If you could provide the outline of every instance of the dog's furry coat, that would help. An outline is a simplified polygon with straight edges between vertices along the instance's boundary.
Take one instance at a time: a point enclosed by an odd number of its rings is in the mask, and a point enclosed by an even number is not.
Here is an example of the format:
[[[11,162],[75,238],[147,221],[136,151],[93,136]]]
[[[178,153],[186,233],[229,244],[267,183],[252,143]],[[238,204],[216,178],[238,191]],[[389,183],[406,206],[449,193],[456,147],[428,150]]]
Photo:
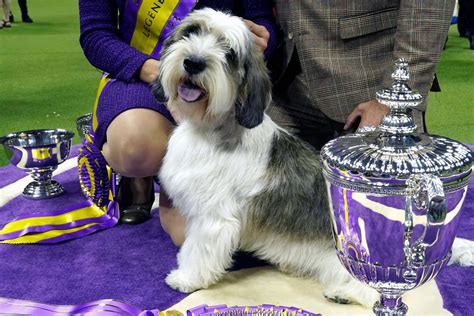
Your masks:
[[[159,80],[153,88],[157,98],[168,97],[168,107],[181,115],[183,120],[172,134],[160,173],[160,178],[174,204],[187,219],[186,239],[178,255],[178,268],[169,274],[165,281],[173,288],[185,292],[207,287],[218,281],[231,265],[232,255],[238,249],[249,251],[274,264],[282,270],[297,275],[314,277],[326,288],[325,295],[347,299],[371,306],[378,296],[376,292],[353,279],[337,260],[332,240],[327,198],[320,162],[314,152],[304,143],[277,126],[263,111],[271,103],[271,85],[262,54],[255,45],[252,35],[241,19],[209,9],[192,12],[165,43],[161,63]]]

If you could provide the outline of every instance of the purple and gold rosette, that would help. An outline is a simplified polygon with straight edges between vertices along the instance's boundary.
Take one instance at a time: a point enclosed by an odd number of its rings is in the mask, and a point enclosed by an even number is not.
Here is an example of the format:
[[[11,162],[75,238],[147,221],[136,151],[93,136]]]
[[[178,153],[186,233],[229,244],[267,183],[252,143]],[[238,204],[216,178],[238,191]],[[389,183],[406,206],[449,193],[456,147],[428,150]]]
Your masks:
[[[86,197],[99,207],[102,208],[106,207],[113,198],[115,194],[115,184],[112,180],[112,169],[107,164],[102,154],[92,142],[86,140],[79,151],[78,158],[78,167],[79,179],[82,191]]]

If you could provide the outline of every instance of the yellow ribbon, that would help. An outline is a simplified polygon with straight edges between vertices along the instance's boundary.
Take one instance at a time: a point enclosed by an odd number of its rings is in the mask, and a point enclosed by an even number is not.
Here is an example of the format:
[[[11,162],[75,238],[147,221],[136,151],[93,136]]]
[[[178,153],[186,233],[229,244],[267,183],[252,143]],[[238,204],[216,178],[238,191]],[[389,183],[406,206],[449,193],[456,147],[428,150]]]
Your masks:
[[[108,75],[104,75],[101,79],[99,83],[99,85],[95,99],[93,109],[93,113],[94,113],[92,121],[92,127],[94,131],[97,129],[98,125],[97,117],[96,113],[98,105],[99,98],[103,90],[106,85],[111,79],[112,78]]]
[[[13,239],[3,241],[0,243],[11,244],[22,244],[37,243],[44,240],[57,237],[66,234],[75,232],[89,227],[98,224],[96,223],[91,223],[78,227],[69,229],[55,230],[46,231],[39,234],[30,234]]]
[[[179,2],[179,0],[143,0],[138,11],[136,23],[133,35],[131,41],[131,46],[146,54],[151,55],[158,43],[158,41],[163,30]]]
[[[62,214],[54,216],[47,216],[34,218],[27,218],[8,223],[0,232],[0,234],[7,234],[15,232],[23,229],[26,227],[43,226],[50,225],[54,222],[54,225],[60,225],[65,224],[84,219],[92,218],[96,218],[100,217],[105,214],[103,210],[95,205],[78,209]]]

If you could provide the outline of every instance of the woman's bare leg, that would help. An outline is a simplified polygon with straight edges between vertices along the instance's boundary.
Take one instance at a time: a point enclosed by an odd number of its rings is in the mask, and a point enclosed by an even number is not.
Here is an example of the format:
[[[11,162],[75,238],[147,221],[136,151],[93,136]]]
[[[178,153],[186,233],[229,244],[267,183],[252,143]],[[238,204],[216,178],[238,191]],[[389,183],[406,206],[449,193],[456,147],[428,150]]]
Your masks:
[[[173,242],[176,246],[180,246],[183,244],[185,237],[185,229],[186,221],[184,217],[180,214],[178,209],[173,207],[172,203],[166,193],[165,189],[161,185],[160,190],[159,213],[161,225],[164,230],[171,238]]]
[[[110,166],[117,172],[125,177],[122,181],[119,191],[119,203],[121,203],[121,223],[138,224],[147,220],[149,216],[154,197],[152,176],[157,173],[165,153],[168,140],[172,127],[170,122],[157,112],[147,109],[134,109],[123,112],[112,121],[107,130],[107,140],[103,147],[103,154]]]

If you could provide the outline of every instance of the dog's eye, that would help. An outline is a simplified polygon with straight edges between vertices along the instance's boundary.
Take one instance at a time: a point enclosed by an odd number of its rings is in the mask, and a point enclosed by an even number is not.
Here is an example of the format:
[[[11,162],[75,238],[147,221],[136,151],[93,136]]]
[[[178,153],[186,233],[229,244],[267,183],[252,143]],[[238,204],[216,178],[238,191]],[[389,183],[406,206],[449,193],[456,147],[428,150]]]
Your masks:
[[[188,36],[192,34],[196,35],[199,34],[200,30],[200,27],[197,25],[191,25],[187,27],[183,30],[183,36],[186,37],[190,37]]]
[[[237,60],[237,56],[235,51],[232,49],[230,49],[226,54],[225,56],[228,63],[231,64],[235,64]]]

